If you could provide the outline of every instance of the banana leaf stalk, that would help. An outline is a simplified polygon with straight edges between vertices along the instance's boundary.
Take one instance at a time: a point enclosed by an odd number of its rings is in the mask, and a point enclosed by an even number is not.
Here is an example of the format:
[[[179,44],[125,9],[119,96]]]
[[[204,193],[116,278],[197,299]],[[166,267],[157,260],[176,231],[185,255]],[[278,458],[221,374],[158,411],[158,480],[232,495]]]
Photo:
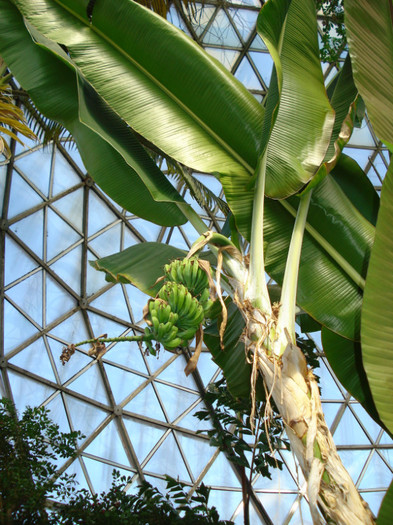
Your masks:
[[[295,323],[296,295],[302,243],[312,190],[301,196],[290,245],[285,270],[280,306],[272,305],[268,308],[261,309],[262,302],[248,299],[251,288],[246,289],[244,302],[236,301],[246,323],[246,330],[244,335],[246,354],[254,356],[253,363],[263,378],[267,394],[267,402],[273,399],[283,420],[292,449],[298,460],[307,483],[307,494],[314,525],[326,522],[369,524],[375,523],[371,512],[360,496],[351,478],[341,462],[331,434],[325,421],[317,383],[312,371],[308,366],[304,354],[296,345]],[[251,258],[259,256],[258,262],[259,276],[255,273],[248,281],[248,285],[265,279],[263,260],[260,253],[253,251],[250,258],[250,273],[256,270]],[[255,218],[254,232],[258,232],[258,246],[263,248],[263,212]],[[255,406],[256,384],[256,369],[252,374],[251,395]],[[256,200],[264,201],[257,196]]]

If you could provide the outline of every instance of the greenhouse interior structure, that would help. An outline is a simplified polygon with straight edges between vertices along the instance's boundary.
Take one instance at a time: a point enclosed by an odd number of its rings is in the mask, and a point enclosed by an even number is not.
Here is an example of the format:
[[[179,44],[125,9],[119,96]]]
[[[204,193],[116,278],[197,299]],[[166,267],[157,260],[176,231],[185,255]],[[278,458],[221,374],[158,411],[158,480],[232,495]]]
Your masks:
[[[109,282],[104,271],[97,271],[92,262],[146,242],[169,244],[187,253],[200,235],[189,221],[176,226],[156,224],[125,209],[103,190],[86,168],[72,135],[65,130],[61,136],[48,142],[21,137],[22,143],[4,135],[12,154],[0,156],[1,248],[1,356],[0,396],[11,399],[20,415],[27,406],[45,406],[62,431],[81,430],[77,456],[59,463],[59,473],[75,474],[80,487],[97,494],[110,488],[113,468],[132,478],[126,489],[132,493],[143,479],[165,493],[165,474],[179,480],[192,492],[202,483],[210,487],[209,505],[215,506],[221,519],[244,524],[244,490],[249,496],[249,524],[313,524],[306,479],[291,447],[279,446],[273,450],[269,477],[256,470],[251,474],[228,456],[207,434],[213,423],[211,419],[200,420],[194,415],[201,410],[215,410],[204,397],[224,375],[204,343],[196,368],[187,376],[184,371],[197,343],[192,339],[188,348],[161,350],[152,356],[138,341],[109,342],[100,356],[91,355],[89,343],[77,348],[67,363],[59,360],[65,348],[79,341],[97,338],[106,333],[113,338],[144,333],[148,296],[132,284]],[[259,0],[188,2],[172,1],[166,7],[165,18],[221,64],[250,92],[259,105],[265,103],[274,68],[273,58],[257,29],[258,16],[264,3]],[[313,368],[320,389],[323,412],[340,457],[358,491],[376,517],[391,481],[393,470],[393,440],[337,378],[323,350],[320,330],[315,331],[303,330],[302,339],[310,342],[319,363]],[[228,205],[218,174],[189,169],[184,180],[162,155],[154,156],[160,168],[204,222],[207,231],[228,232]],[[357,162],[379,195],[389,166],[390,148],[376,136],[367,108],[342,151]],[[79,4],[81,12],[87,8],[86,28],[93,27],[101,5],[115,0],[77,1],[39,0],[48,4]],[[345,43],[333,62],[320,62],[326,87],[342,68],[348,53]],[[15,93],[25,86],[9,63],[0,38],[0,54],[12,74],[11,84]],[[321,43],[325,15],[320,8],[317,17]],[[26,2],[3,0],[0,5],[22,5]],[[245,470],[250,480],[245,489],[242,479]],[[120,4],[133,4],[132,0],[121,0]],[[282,468],[273,466],[277,459]],[[132,182],[127,191],[133,192]]]

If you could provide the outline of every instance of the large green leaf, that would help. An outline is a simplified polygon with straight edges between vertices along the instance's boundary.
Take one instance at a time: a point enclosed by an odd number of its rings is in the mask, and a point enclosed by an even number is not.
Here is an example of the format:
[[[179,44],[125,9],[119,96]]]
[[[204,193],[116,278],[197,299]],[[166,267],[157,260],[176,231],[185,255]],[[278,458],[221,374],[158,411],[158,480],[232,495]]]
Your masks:
[[[393,513],[393,481],[392,481],[382,501],[377,520],[377,525],[391,525]]]
[[[155,187],[161,189],[160,199],[169,201],[180,200],[173,188],[130,132],[113,112],[107,111],[105,117],[116,130],[116,122],[123,126],[123,138],[129,142],[128,161],[135,156],[140,165],[134,160],[132,167],[109,142],[80,122],[78,116],[78,96],[77,79],[75,73],[64,60],[59,60],[52,53],[33,43],[20,15],[16,9],[9,1],[1,0],[0,37],[0,52],[21,84],[29,93],[39,109],[49,117],[59,121],[73,134],[86,167],[97,183],[122,206],[137,215],[162,225],[182,224],[187,220],[174,202],[156,202],[135,170],[134,165],[143,174],[144,180],[150,178]],[[95,101],[103,111],[103,105],[95,97]],[[101,131],[100,127],[96,125],[96,130]]]
[[[356,399],[360,402],[363,407],[376,422],[383,427],[384,426],[379,417],[370,389],[362,360],[362,353],[360,343],[346,339],[332,332],[324,327],[322,330],[322,343],[325,354],[331,366],[337,377],[345,389]]]
[[[332,175],[328,175],[313,191],[303,244],[300,266],[297,301],[300,307],[320,323],[326,326],[331,330],[349,339],[358,340],[360,336],[360,311],[362,303],[362,287],[367,269],[367,263],[373,240],[374,228],[362,215],[336,182]],[[266,271],[280,284],[282,283],[288,249],[293,227],[297,206],[297,197],[284,202],[267,199],[265,203],[265,227],[264,231]]]
[[[377,136],[393,151],[393,99],[392,95],[393,75],[393,14],[392,0],[345,0],[345,21],[348,43],[353,66],[353,73],[358,90],[365,102],[367,108],[367,112]]]
[[[154,242],[147,242],[134,245],[121,252],[91,262],[90,264],[97,270],[105,272],[107,281],[112,282],[119,282],[132,284],[148,295],[155,296],[162,285],[162,282],[155,282],[164,275],[164,265],[175,259],[185,257],[186,252],[166,244]]]
[[[277,83],[277,89],[269,91],[267,106],[272,107],[270,98],[274,99],[273,105],[279,109],[265,112],[269,122],[265,128],[265,135],[270,128],[271,133],[267,148],[266,187],[266,196],[277,198],[285,198],[300,190],[316,173],[324,158],[329,144],[334,122],[334,114],[327,97],[319,57],[319,51],[317,35],[317,24],[315,2],[311,0],[270,0],[262,9],[259,16],[257,28],[260,35],[265,41],[275,63]]]
[[[373,185],[355,160],[342,153],[334,169],[331,174],[335,180],[352,203],[369,222],[375,226],[377,219],[380,201],[379,197]]]
[[[252,368],[246,359],[244,343],[240,340],[245,325],[244,320],[240,312],[234,303],[230,302],[228,306],[228,320],[224,335],[224,349],[221,348],[218,326],[221,320],[217,320],[204,330],[204,342],[212,354],[214,360],[222,370],[227,381],[227,385],[233,396],[246,398],[251,396],[251,385],[250,381]],[[260,376],[257,382],[257,395],[259,399],[264,399],[264,389]]]
[[[375,240],[368,271],[362,313],[362,324],[361,329],[363,360],[370,386],[377,409],[382,420],[393,433],[393,415],[392,410],[393,388],[393,324],[392,320],[393,304],[393,237],[392,233],[393,217],[393,166],[391,162],[382,187],[380,208],[377,222]]]
[[[15,4],[34,27],[52,41],[66,46],[70,56],[77,69],[99,94],[132,128],[175,159],[195,169],[206,172],[219,172],[247,180],[253,172],[257,161],[260,139],[260,128],[264,111],[253,96],[221,65],[178,29],[148,10],[129,0],[119,0],[115,2],[96,2],[93,23],[89,24],[85,11],[86,2],[81,0],[36,0],[33,5],[29,0],[15,0]]]

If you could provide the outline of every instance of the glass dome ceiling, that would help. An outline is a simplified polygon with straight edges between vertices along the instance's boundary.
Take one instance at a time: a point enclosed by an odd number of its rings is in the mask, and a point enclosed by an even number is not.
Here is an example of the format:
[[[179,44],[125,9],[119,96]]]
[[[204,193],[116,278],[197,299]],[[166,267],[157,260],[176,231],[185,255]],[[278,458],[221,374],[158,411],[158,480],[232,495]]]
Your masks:
[[[0,194],[2,206],[1,237],[2,246],[1,269],[1,394],[12,398],[20,412],[27,405],[46,405],[62,431],[81,430],[86,437],[79,442],[79,457],[62,465],[62,471],[76,473],[80,486],[98,492],[109,488],[113,468],[132,476],[134,488],[143,478],[160,488],[165,488],[164,474],[176,477],[193,487],[203,482],[212,487],[210,504],[217,506],[221,518],[243,523],[240,472],[196,430],[211,427],[192,416],[203,406],[202,396],[208,384],[220,375],[208,352],[202,353],[196,373],[186,378],[183,371],[188,357],[163,351],[158,358],[146,357],[135,342],[111,344],[101,360],[93,360],[85,350],[78,351],[64,367],[59,360],[63,345],[102,334],[125,335],[142,324],[142,310],[147,297],[130,285],[107,284],[103,274],[92,269],[88,262],[144,241],[159,241],[187,249],[198,236],[192,227],[162,228],[126,213],[98,188],[86,172],[75,147],[63,145],[42,146],[30,143],[26,149],[14,144],[15,153],[11,160],[0,162]],[[235,3],[219,2],[185,8],[176,0],[167,17],[219,60],[261,101],[266,93],[272,68],[272,60],[254,28],[261,3],[251,0]],[[391,480],[393,468],[392,442],[343,388],[332,374],[327,362],[322,355],[318,371],[325,414],[342,459],[362,494],[375,514]],[[312,523],[304,493],[304,480],[289,450],[276,452],[284,462],[283,471],[273,470],[271,480],[257,475],[253,481],[251,523]],[[360,164],[378,190],[388,165],[388,155],[376,137],[366,117],[360,129],[356,128],[346,150]],[[213,214],[196,206],[208,228],[219,229],[225,218],[217,209]],[[215,178],[199,173],[198,177],[218,196],[221,187]],[[325,64],[325,74],[328,79],[335,67]]]

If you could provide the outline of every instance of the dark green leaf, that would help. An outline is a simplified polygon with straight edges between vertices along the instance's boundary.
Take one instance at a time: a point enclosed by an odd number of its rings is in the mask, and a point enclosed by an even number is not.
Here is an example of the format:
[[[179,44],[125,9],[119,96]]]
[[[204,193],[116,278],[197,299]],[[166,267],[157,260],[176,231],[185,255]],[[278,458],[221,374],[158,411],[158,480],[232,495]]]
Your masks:
[[[162,285],[162,282],[155,284],[157,280],[164,274],[164,265],[177,258],[185,258],[186,252],[177,248],[161,243],[149,242],[134,245],[121,252],[103,258],[89,263],[96,269],[106,273],[106,280],[113,282],[131,283],[148,295],[155,296]]]

